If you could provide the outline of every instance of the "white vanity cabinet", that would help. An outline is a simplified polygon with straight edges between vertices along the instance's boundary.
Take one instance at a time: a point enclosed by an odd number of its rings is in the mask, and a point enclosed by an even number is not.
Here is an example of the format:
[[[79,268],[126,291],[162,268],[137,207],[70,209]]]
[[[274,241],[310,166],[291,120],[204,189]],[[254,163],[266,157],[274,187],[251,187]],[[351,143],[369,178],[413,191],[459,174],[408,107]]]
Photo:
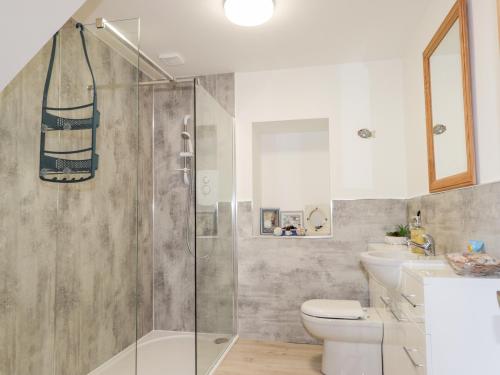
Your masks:
[[[411,324],[407,317],[402,313],[402,298],[397,291],[390,292],[381,284],[374,279],[370,277],[370,295],[371,303],[376,309],[383,321],[384,326],[383,347],[383,361],[384,375],[411,375],[416,374],[421,375],[426,374],[424,363],[426,358],[421,355],[426,352],[422,345],[421,339],[425,335],[416,326]],[[408,349],[408,353],[404,350]]]
[[[388,291],[383,285],[370,276],[370,303],[376,309],[384,323],[383,356],[384,375],[500,375],[500,279],[464,278],[456,276],[446,264],[434,267],[409,264],[403,267],[399,290]]]

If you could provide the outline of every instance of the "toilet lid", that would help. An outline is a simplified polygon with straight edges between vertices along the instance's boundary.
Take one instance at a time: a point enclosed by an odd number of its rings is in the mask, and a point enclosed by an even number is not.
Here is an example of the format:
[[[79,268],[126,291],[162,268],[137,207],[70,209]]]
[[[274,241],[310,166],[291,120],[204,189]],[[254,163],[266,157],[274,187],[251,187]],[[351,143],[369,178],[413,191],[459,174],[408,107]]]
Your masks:
[[[361,319],[366,315],[359,302],[360,301],[346,300],[334,300],[316,299],[314,300],[309,300],[302,304],[301,310],[304,314],[320,318],[343,319],[348,319],[352,320]]]

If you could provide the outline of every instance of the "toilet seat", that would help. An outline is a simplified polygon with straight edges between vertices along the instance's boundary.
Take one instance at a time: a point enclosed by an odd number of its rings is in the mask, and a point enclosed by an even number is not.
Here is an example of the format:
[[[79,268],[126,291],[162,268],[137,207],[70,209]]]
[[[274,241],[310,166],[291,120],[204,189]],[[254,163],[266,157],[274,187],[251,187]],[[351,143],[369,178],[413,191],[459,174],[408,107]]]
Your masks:
[[[301,307],[301,312],[306,315],[317,318],[353,320],[365,319],[366,313],[361,306],[360,301],[346,300],[337,300],[315,299],[304,302]]]

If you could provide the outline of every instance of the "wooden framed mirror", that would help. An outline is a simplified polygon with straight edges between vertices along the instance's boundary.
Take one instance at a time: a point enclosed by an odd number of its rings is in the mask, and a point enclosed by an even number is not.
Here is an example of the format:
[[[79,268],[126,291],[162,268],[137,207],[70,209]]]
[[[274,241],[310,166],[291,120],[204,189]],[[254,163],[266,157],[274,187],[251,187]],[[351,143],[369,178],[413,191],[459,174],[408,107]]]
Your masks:
[[[500,44],[500,0],[497,0],[497,10],[498,24],[498,28],[499,42]]]
[[[458,0],[449,13],[434,36],[423,54],[426,113],[429,189],[432,193],[476,184],[474,134],[469,47],[467,0]]]

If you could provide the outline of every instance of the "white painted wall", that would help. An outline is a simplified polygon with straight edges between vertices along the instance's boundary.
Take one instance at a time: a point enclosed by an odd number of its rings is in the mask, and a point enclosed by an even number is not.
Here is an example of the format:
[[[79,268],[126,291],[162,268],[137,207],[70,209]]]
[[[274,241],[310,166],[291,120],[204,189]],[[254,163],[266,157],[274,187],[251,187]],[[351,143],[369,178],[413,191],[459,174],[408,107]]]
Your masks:
[[[498,38],[496,0],[469,0],[471,68],[472,72],[477,172],[479,184],[500,180],[500,51]],[[428,184],[425,127],[425,103],[423,85],[422,53],[456,0],[433,0],[429,5],[420,25],[415,31],[413,38],[409,40],[404,57],[405,111],[407,121],[406,132],[407,158],[408,172],[407,177],[408,197],[416,196],[428,193]]]
[[[238,200],[252,200],[252,123],[257,122],[321,118],[330,119],[330,160],[332,178],[331,199],[386,198],[402,198],[406,196],[406,166],[405,162],[402,66],[399,60],[384,61],[258,72],[236,73],[236,152]],[[361,128],[376,129],[376,138],[367,140],[358,137],[356,131]]]
[[[5,87],[53,35],[75,12],[86,0],[17,0],[15,1],[2,1],[0,13],[0,29],[1,43],[0,58],[1,62],[0,77],[0,92]]]

